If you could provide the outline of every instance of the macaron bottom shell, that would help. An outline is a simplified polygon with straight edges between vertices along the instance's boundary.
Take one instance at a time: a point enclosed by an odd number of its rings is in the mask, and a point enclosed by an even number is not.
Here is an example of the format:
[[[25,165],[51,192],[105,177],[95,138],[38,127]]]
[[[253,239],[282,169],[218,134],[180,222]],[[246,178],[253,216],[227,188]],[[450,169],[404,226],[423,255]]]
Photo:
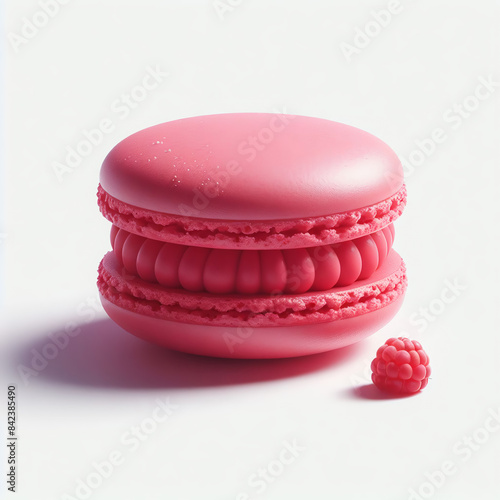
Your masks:
[[[106,312],[113,321],[133,335],[149,342],[185,353],[223,358],[244,359],[261,359],[288,358],[321,353],[340,348],[356,343],[374,333],[388,323],[399,310],[403,301],[403,294],[385,307],[363,315],[331,322],[306,325],[255,328],[247,327],[227,327],[192,324],[176,322],[143,315],[123,309],[100,295],[101,302]]]
[[[276,358],[300,356],[328,351],[357,342],[378,330],[394,316],[400,307],[406,287],[405,263],[393,249],[384,264],[368,279],[330,291],[277,296],[259,295],[244,297],[232,294],[215,296],[205,293],[195,293],[184,290],[169,289],[153,283],[148,283],[126,271],[117,261],[112,251],[106,255],[100,267],[98,284],[104,308],[112,320],[135,336],[172,349],[195,354],[229,358]]]

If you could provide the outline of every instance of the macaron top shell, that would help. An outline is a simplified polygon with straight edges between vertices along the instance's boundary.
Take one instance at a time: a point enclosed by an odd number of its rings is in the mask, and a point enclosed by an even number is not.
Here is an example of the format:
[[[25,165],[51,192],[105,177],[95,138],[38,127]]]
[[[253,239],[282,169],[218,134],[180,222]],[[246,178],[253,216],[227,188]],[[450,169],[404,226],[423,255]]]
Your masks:
[[[100,185],[107,194],[125,204],[159,213],[197,218],[236,221],[260,221],[319,217],[356,210],[376,204],[393,196],[403,188],[403,171],[399,159],[386,144],[371,134],[350,126],[322,119],[301,116],[261,113],[240,113],[202,116],[167,122],[140,131],[123,140],[107,155],[101,170]]]

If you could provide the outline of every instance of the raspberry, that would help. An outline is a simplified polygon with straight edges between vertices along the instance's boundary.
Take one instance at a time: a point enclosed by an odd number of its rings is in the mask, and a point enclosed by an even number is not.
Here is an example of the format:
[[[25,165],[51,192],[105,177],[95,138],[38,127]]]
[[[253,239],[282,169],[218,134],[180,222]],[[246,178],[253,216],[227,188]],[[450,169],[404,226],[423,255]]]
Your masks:
[[[408,338],[401,337],[388,339],[385,344],[378,349],[375,358],[371,363],[372,377],[372,381],[379,389],[394,393],[405,394],[418,392],[426,386],[431,373],[431,369],[429,365],[429,358],[423,350],[419,342],[409,340]]]

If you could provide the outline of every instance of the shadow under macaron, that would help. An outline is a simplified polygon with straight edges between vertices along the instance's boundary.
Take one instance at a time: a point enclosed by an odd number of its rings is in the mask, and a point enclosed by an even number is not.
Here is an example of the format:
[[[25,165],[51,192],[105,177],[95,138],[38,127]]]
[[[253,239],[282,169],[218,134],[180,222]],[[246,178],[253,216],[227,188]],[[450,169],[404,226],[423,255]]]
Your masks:
[[[356,344],[325,353],[293,358],[255,360],[215,358],[182,353],[157,346],[136,338],[107,318],[82,325],[77,335],[68,339],[67,345],[57,350],[57,354],[48,360],[42,355],[49,352],[46,346],[53,343],[48,335],[44,334],[36,341],[23,345],[13,358],[17,372],[20,365],[36,372],[36,380],[40,382],[113,389],[196,388],[225,386],[269,381],[304,375],[339,365],[359,354],[360,346]],[[50,352],[55,353],[56,349],[52,348]]]

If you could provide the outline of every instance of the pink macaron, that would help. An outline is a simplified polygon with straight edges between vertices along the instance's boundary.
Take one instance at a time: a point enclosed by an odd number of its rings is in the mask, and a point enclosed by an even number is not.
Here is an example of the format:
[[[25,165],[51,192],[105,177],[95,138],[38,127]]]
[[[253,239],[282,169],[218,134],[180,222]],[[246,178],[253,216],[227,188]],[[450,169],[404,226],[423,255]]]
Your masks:
[[[103,305],[111,319],[136,336],[179,351],[212,356],[239,358],[269,358],[290,357],[322,352],[352,344],[377,331],[392,318],[401,305],[407,283],[404,262],[392,248],[394,237],[393,221],[402,213],[406,200],[401,163],[390,147],[372,135],[353,127],[323,119],[282,114],[240,113],[193,117],[160,124],[135,133],[114,146],[101,167],[98,202],[103,215],[112,222],[111,243],[113,250],[106,255],[99,266],[98,285]]]

